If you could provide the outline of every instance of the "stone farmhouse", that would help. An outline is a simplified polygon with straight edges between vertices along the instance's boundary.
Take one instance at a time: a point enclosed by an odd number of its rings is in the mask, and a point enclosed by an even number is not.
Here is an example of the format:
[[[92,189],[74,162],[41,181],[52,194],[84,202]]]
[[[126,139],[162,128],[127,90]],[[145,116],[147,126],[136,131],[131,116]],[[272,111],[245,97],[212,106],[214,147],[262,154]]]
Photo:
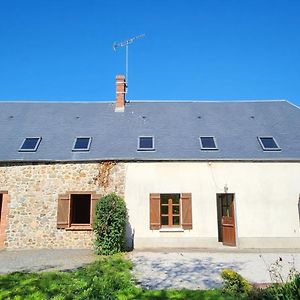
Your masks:
[[[227,246],[242,248],[300,248],[299,198],[300,190],[300,108],[286,101],[205,102],[195,101],[125,101],[126,85],[124,76],[116,76],[116,102],[0,102],[0,248],[92,248],[93,236],[91,225],[96,201],[103,195],[114,192],[124,197],[128,208],[129,220],[127,231],[128,243],[137,249],[163,247],[190,248],[217,248]]]

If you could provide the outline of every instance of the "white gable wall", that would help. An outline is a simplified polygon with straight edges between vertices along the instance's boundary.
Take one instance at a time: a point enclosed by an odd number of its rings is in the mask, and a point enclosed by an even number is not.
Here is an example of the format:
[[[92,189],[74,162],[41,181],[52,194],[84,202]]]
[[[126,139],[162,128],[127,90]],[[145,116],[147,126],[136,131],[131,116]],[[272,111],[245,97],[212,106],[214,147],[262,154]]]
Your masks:
[[[289,247],[300,248],[300,230],[298,204],[300,189],[300,163],[252,162],[173,162],[167,163],[163,162],[149,163],[126,163],[126,169],[125,198],[128,206],[131,226],[134,231],[135,248],[168,247],[218,247],[218,231],[216,193],[224,193],[224,186],[228,187],[228,193],[235,193],[235,206],[237,246],[243,248],[284,248]],[[165,232],[149,229],[149,193],[192,193],[192,207],[193,229],[179,232]]]

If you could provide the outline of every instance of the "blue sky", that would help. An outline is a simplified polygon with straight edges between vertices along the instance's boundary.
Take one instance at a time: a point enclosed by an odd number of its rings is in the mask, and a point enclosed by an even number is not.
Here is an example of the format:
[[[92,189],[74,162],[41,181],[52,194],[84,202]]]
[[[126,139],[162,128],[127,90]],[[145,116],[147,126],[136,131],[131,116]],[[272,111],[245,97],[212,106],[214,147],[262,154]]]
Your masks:
[[[125,48],[113,52],[112,45],[114,41],[120,41],[145,32],[146,37],[133,43],[129,49],[129,82],[128,99],[137,100],[230,100],[287,99],[300,106],[300,0],[290,0],[164,0],[105,1],[98,0],[0,0],[0,100],[115,100],[115,74],[125,72]]]

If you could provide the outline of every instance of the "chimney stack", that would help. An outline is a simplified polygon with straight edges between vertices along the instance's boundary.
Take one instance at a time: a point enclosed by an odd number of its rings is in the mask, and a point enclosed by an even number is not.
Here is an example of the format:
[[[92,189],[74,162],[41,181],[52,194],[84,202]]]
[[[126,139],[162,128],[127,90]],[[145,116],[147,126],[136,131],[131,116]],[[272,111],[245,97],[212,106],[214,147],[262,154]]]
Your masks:
[[[115,112],[123,112],[125,108],[125,101],[126,87],[126,83],[125,76],[123,75],[117,75],[116,78],[116,97]]]

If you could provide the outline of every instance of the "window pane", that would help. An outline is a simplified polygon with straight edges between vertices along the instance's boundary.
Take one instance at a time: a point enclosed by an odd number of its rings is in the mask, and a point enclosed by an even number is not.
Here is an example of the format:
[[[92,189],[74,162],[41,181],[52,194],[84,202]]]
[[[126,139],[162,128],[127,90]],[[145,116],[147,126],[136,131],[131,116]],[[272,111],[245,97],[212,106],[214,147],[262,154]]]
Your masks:
[[[179,204],[180,200],[180,196],[178,195],[172,195],[172,203],[175,204]]]
[[[165,194],[161,194],[161,204],[168,204],[169,195]]]
[[[180,206],[173,206],[173,214],[179,214],[179,209],[180,211],[179,207]]]
[[[161,214],[168,214],[168,206],[161,206]]]
[[[74,147],[75,150],[85,150],[89,148],[90,138],[88,137],[86,138],[76,138],[76,141]]]
[[[200,137],[202,146],[202,148],[214,149],[215,147],[216,149],[216,145],[213,137]]]
[[[153,137],[140,137],[139,140],[139,148],[142,149],[152,149],[153,147]]]
[[[90,223],[90,219],[91,199],[91,195],[89,194],[73,194],[75,195],[71,195],[71,213],[72,211],[71,219],[71,223],[76,224],[88,224]]]
[[[161,219],[161,225],[169,225],[168,220],[168,216],[162,216]]]
[[[40,138],[26,138],[21,147],[21,150],[33,150],[36,148],[38,141],[39,143]]]
[[[179,216],[173,216],[173,225],[180,225]]]
[[[276,143],[273,138],[274,137],[261,137],[260,139],[262,143],[264,148],[273,149],[277,149],[278,147]]]

